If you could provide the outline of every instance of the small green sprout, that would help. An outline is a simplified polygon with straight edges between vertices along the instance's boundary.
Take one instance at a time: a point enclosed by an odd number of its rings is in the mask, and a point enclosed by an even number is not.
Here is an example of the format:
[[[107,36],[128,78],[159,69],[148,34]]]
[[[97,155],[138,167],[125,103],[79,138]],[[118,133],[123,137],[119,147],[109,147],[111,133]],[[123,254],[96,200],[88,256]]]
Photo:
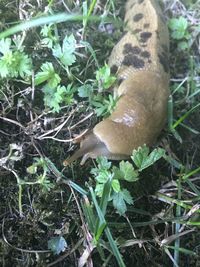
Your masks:
[[[59,112],[61,108],[60,104],[64,103],[68,105],[72,103],[74,98],[73,98],[75,90],[72,86],[72,84],[68,84],[67,87],[63,86],[60,85],[61,78],[60,77],[55,71],[53,66],[52,63],[46,62],[41,67],[42,71],[38,72],[35,76],[35,84],[38,85],[43,83],[45,82],[47,83],[43,86],[42,90],[44,94],[44,104],[51,109],[52,109],[52,112]]]
[[[179,18],[173,18],[170,20],[169,21],[169,27],[171,31],[171,36],[173,39],[178,41],[178,46],[179,50],[185,50],[189,48],[188,41],[190,38],[191,37],[188,31],[188,22],[184,17],[180,16]]]
[[[16,78],[18,77],[25,78],[31,75],[31,71],[32,67],[31,59],[24,53],[22,45],[21,47],[17,46],[17,43],[12,44],[12,40],[9,38],[4,39],[0,40],[0,51],[1,55],[0,60],[0,76],[3,78],[7,78],[9,77]]]
[[[102,89],[107,89],[111,87],[116,80],[116,77],[111,75],[111,71],[109,66],[106,63],[105,66],[104,66],[97,71],[96,74],[96,79],[98,83],[98,87],[100,88],[100,91],[102,91]]]

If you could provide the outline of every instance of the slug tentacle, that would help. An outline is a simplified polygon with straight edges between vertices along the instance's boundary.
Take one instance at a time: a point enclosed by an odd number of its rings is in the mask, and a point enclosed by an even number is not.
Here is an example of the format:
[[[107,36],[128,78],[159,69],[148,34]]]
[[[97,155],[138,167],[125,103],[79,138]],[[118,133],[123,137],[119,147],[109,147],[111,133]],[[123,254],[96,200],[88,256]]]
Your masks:
[[[124,33],[122,37],[113,49],[108,62],[112,72],[116,73],[119,86],[114,89],[116,94],[119,98],[114,111],[110,116],[96,125],[93,130],[88,133],[80,143],[80,149],[71,156],[64,164],[68,164],[80,157],[82,157],[81,165],[89,158],[95,158],[99,156],[105,156],[110,159],[124,159],[130,156],[133,150],[144,144],[151,145],[153,144],[165,124],[167,113],[167,104],[169,93],[169,64],[168,60],[169,46],[169,36],[167,26],[162,14],[162,12],[157,0],[128,0],[126,3],[125,18],[124,20],[125,24]]]

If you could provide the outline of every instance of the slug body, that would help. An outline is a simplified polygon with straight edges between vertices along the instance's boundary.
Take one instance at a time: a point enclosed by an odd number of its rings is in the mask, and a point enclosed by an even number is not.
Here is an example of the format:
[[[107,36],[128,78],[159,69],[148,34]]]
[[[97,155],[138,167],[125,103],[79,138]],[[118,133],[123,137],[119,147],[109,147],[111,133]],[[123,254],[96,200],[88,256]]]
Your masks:
[[[83,156],[82,165],[88,157],[95,158],[99,156],[105,156],[109,159],[114,159],[118,160],[127,158],[131,155],[133,150],[144,144],[151,145],[153,144],[165,124],[167,111],[167,102],[169,94],[169,66],[168,62],[169,44],[169,39],[168,30],[159,5],[157,0],[130,0],[126,2],[125,20],[124,18],[125,26],[124,33],[122,37],[113,49],[108,63],[112,71],[117,74],[118,82],[119,86],[114,89],[115,93],[119,98],[114,112],[107,118],[96,125],[83,139],[80,143],[80,148],[72,157],[67,160],[67,164],[80,157]]]

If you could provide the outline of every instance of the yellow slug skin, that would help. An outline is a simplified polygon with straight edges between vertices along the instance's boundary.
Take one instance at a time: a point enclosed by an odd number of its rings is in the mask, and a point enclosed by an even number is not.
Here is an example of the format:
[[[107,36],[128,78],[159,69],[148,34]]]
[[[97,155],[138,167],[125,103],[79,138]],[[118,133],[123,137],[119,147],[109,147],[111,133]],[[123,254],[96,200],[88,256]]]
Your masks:
[[[88,157],[95,158],[101,155],[105,156],[110,159],[121,159],[129,157],[133,150],[144,144],[151,145],[153,144],[165,124],[167,112],[167,102],[169,94],[169,66],[168,62],[169,44],[169,38],[167,26],[158,2],[158,0],[130,0],[126,2],[124,34],[114,48],[110,56],[108,63],[113,73],[116,73],[118,81],[118,86],[114,89],[116,94],[119,98],[114,112],[106,119],[97,124],[91,132],[81,142],[81,147],[67,162],[69,163],[83,155],[82,164]]]

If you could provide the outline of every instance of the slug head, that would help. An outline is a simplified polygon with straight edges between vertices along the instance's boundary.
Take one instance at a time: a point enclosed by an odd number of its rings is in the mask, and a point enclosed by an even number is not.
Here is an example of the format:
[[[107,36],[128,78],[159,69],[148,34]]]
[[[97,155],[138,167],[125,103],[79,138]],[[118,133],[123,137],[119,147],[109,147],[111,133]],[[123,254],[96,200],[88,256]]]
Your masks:
[[[111,153],[104,142],[103,142],[94,134],[93,130],[92,130],[84,136],[80,143],[80,149],[79,149],[70,157],[63,162],[63,166],[67,166],[77,159],[81,157],[82,157],[81,163],[79,164],[83,165],[88,158],[96,158],[100,156],[104,156],[108,158],[108,159],[117,160],[128,158],[128,156],[127,155],[115,154]]]

